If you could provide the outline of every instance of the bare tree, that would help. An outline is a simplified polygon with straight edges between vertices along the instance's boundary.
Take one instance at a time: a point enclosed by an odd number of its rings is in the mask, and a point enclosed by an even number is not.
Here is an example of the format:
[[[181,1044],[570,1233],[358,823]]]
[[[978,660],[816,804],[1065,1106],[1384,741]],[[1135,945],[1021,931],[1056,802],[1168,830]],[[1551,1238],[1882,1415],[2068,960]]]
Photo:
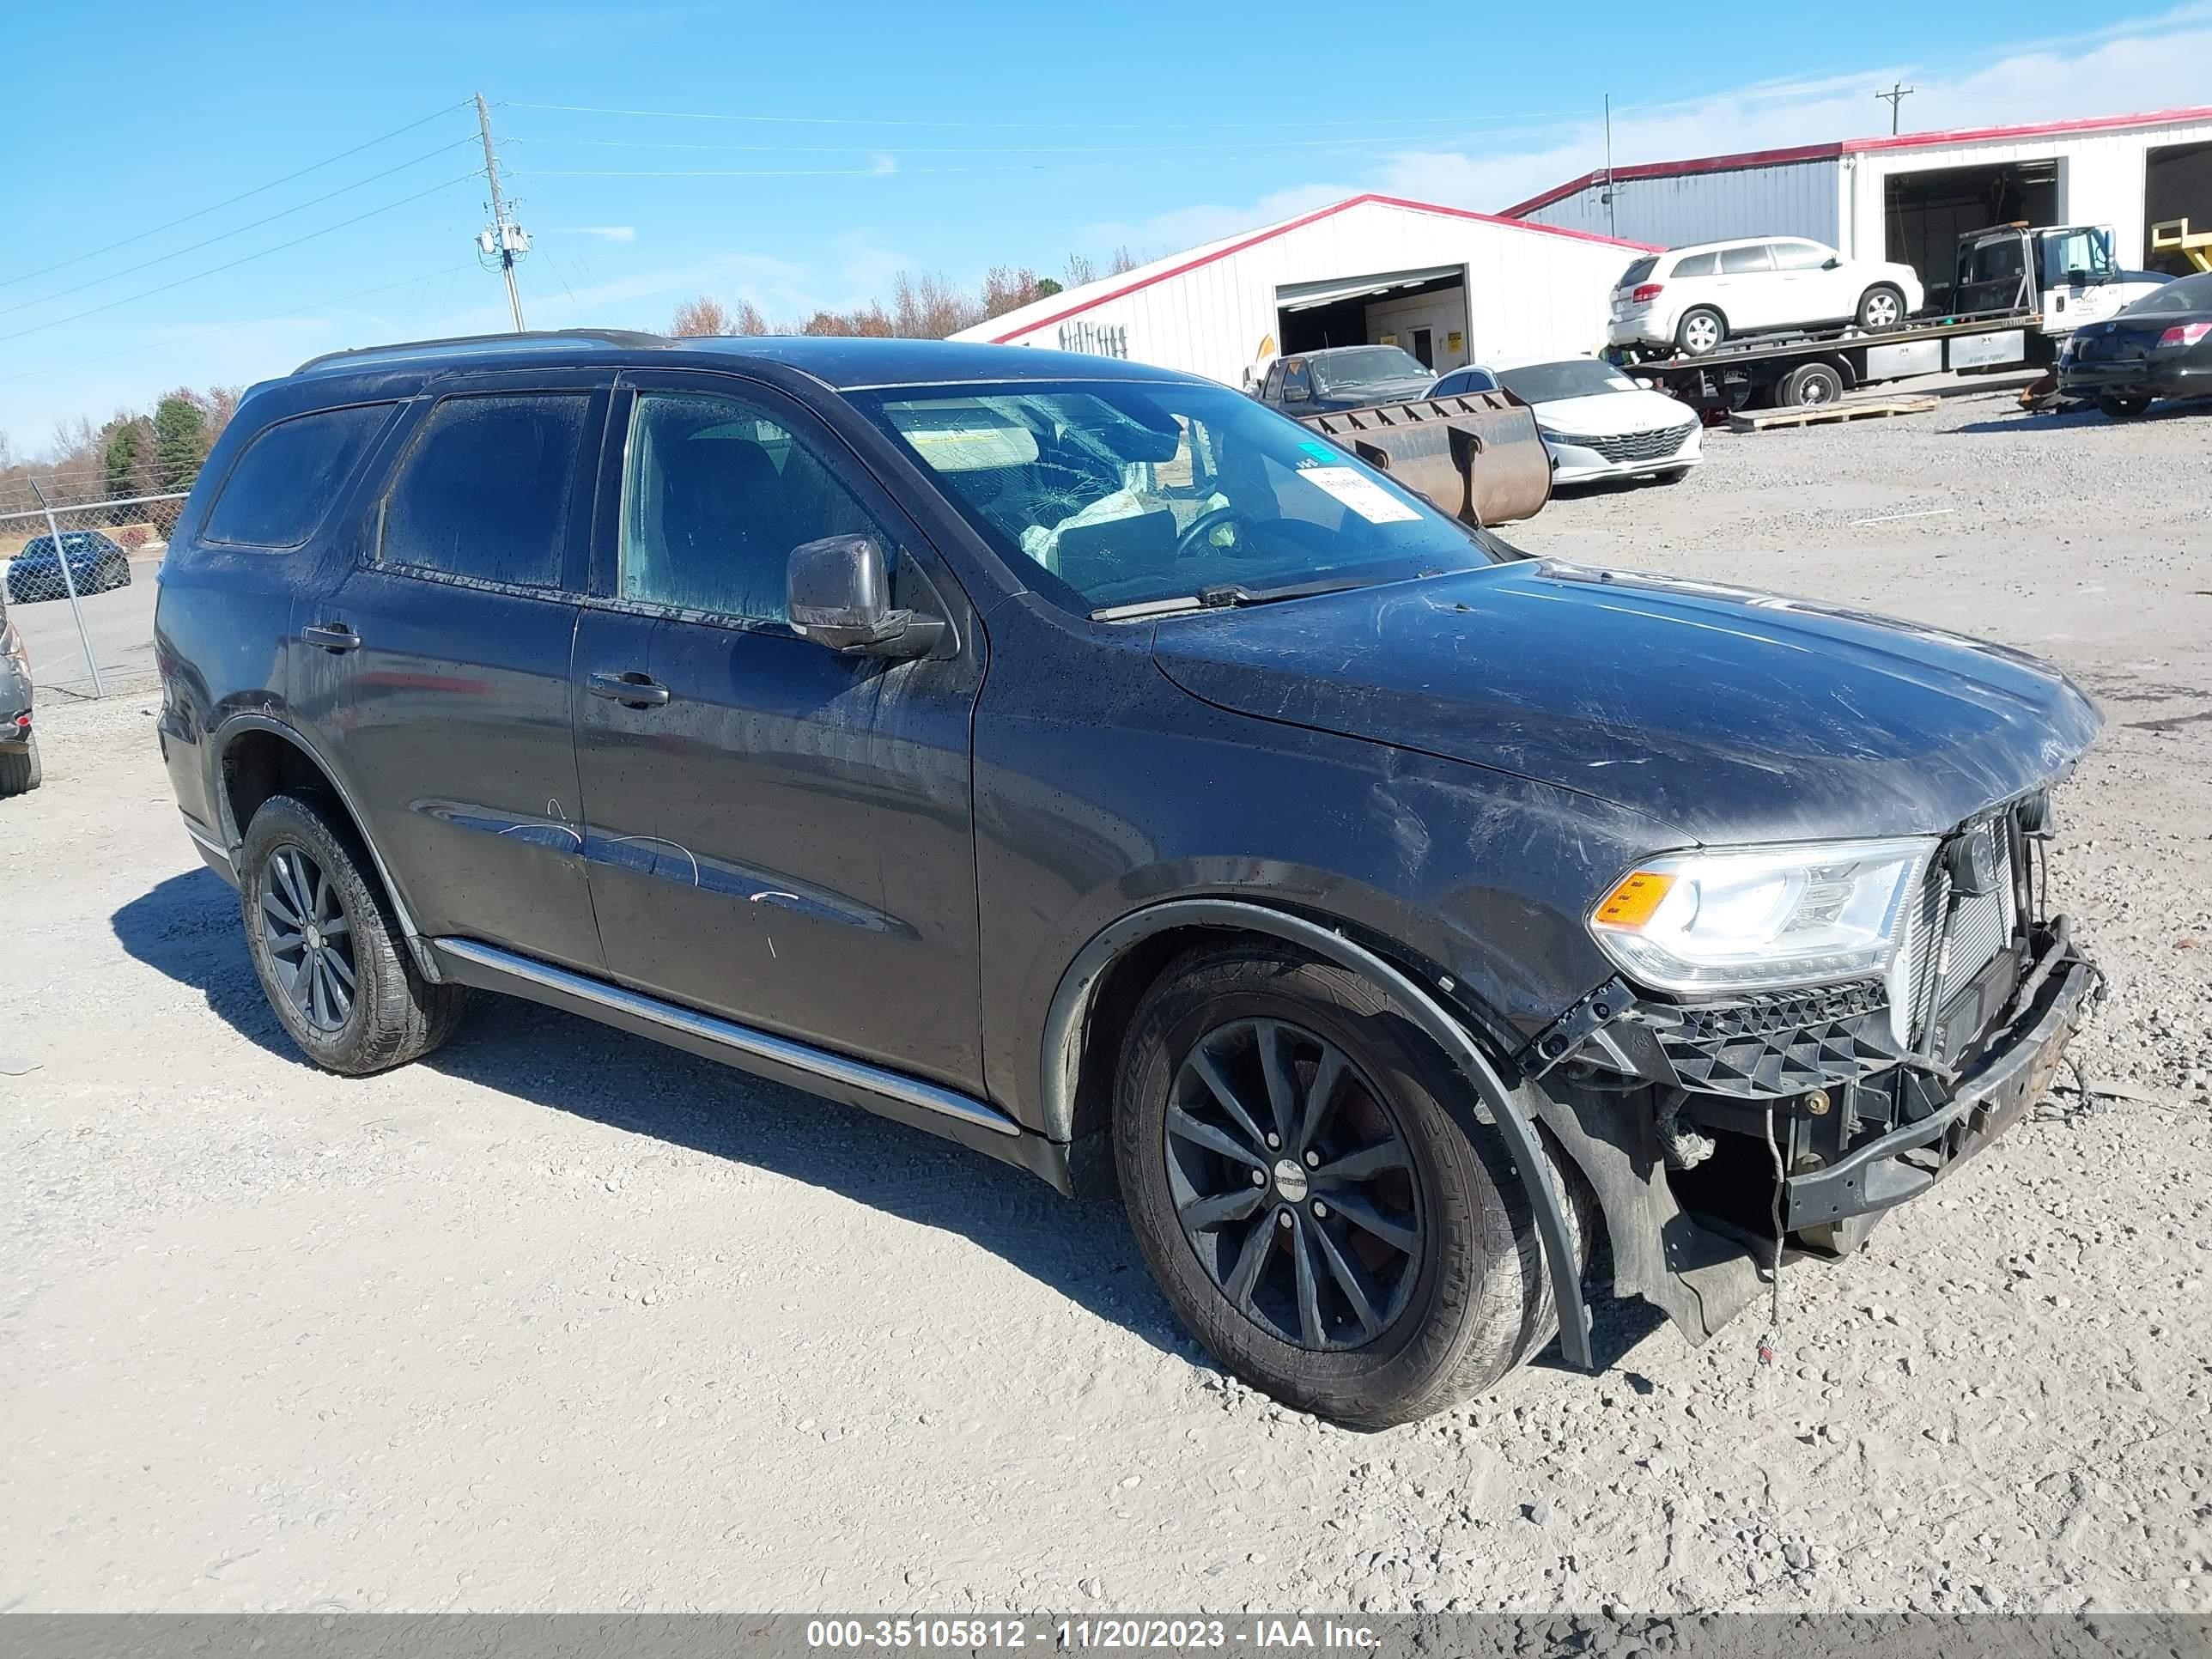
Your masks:
[[[1126,244],[1117,248],[1110,258],[1107,274],[1110,276],[1121,275],[1134,269],[1140,262]]]
[[[893,331],[901,337],[940,339],[982,320],[985,310],[980,301],[952,287],[942,276],[933,273],[912,274],[902,270],[895,276],[892,305]]]
[[[986,276],[981,298],[984,318],[996,318],[1058,290],[1055,283],[1048,288],[1048,278],[1042,280],[1028,267],[993,266]]]
[[[729,335],[736,331],[732,316],[721,302],[710,296],[702,295],[678,305],[668,331],[672,337],[684,337]]]
[[[1066,261],[1064,272],[1064,287],[1071,289],[1079,287],[1095,281],[1098,275],[1095,264],[1088,256],[1079,253],[1071,253]]]

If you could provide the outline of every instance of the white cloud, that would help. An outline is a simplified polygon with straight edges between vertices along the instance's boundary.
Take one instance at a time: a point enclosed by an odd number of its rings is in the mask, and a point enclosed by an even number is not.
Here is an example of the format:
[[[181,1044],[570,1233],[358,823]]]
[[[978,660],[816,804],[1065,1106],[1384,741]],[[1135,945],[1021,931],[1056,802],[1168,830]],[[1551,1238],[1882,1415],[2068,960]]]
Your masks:
[[[628,244],[635,241],[637,234],[635,227],[628,225],[560,227],[552,234],[586,235],[619,244]]]

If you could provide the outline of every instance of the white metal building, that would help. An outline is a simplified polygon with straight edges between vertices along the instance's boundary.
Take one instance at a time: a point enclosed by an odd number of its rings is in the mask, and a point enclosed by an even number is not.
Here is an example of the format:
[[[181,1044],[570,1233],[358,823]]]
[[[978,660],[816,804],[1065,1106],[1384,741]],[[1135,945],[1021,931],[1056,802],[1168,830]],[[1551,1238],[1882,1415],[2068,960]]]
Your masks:
[[[1579,229],[1521,223],[1462,210],[1367,194],[1069,289],[987,321],[954,338],[1090,352],[1190,371],[1237,386],[1251,366],[1271,356],[1343,344],[1395,343],[1438,372],[1471,362],[1505,364],[1590,352],[1603,344],[1609,289],[1640,246]]]
[[[1505,210],[1505,217],[1567,229],[1613,234],[1670,246],[1735,237],[1785,234],[1821,240],[1855,258],[1900,259],[1915,265],[1939,305],[1952,279],[1958,234],[2003,222],[2111,224],[2122,264],[2153,266],[2149,227],[2185,218],[2195,230],[2212,229],[2212,106],[2155,112],[2016,126],[1871,138],[1597,170]]]

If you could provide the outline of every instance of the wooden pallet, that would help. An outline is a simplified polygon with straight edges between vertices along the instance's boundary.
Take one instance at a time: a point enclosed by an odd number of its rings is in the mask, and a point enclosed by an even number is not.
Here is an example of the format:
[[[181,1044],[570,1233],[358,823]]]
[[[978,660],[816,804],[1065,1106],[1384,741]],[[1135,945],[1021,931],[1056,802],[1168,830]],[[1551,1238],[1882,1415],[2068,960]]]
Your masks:
[[[1845,400],[1826,404],[1779,409],[1751,414],[1731,414],[1729,424],[1733,432],[1756,432],[1781,428],[1800,428],[1814,424],[1835,423],[1854,420],[1927,413],[1940,407],[1942,400],[1935,396],[1886,399]]]

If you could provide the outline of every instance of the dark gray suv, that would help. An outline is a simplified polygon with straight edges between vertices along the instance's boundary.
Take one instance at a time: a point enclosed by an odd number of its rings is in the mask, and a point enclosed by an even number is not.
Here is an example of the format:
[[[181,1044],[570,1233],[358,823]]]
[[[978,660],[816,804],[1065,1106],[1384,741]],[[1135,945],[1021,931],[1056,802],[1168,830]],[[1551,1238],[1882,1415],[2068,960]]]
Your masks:
[[[349,1075],[405,1063],[448,1037],[470,988],[529,997],[942,1133],[1074,1192],[1115,1188],[1170,1303],[1224,1364],[1290,1403],[1361,1425],[1402,1421],[1488,1385],[1548,1340],[1592,1364],[1582,1273],[1601,1226],[1620,1294],[1646,1297],[1698,1340],[1755,1296],[1784,1254],[1835,1255],[2005,1127],[2046,1085],[2097,981],[2043,900],[2053,790],[2099,730],[2091,703],[2049,665],[1976,641],[1753,592],[1524,558],[1256,401],[1201,380],[1090,356],[891,340],[693,340],[583,333],[433,343],[325,357],[250,393],[203,472],[171,542],[157,612],[163,748],[191,836],[242,896],[246,941],[278,1017],[313,1062]]]

